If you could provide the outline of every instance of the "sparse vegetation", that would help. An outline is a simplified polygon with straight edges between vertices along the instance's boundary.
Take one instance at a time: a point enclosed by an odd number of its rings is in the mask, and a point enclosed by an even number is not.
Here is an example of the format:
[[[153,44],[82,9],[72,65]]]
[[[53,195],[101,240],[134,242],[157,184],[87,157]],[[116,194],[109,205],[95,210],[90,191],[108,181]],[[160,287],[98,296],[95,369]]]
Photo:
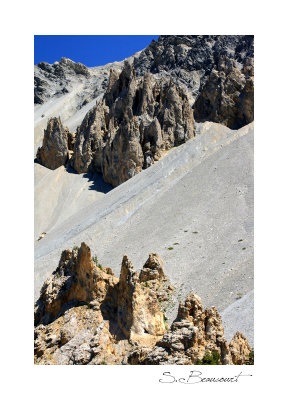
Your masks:
[[[246,247],[243,247],[242,250],[246,250]]]
[[[193,234],[198,234],[198,232],[196,231],[194,231]]]
[[[78,251],[79,249],[79,247],[78,246],[74,246],[72,250],[74,251]]]
[[[167,324],[168,319],[163,313],[163,319],[166,331],[167,329],[168,331],[168,322]]]
[[[184,230],[184,232],[188,232],[188,230]]]
[[[238,296],[236,298],[237,300],[243,297],[243,295],[240,291],[239,294],[238,292],[236,296]]]
[[[168,250],[173,250],[173,247],[168,247]]]
[[[251,352],[249,354],[247,359],[245,360],[245,364],[248,365],[254,365],[254,349],[252,348]]]
[[[243,240],[244,239],[239,239],[238,242],[242,242]]]
[[[173,243],[173,245],[180,245],[178,244],[180,243],[177,242]]]
[[[210,353],[211,352],[206,352],[203,357],[202,360],[197,361],[195,364],[196,365],[220,365],[220,357],[218,352],[214,350]]]
[[[95,257],[92,257],[93,262],[95,263],[97,267],[103,271],[103,267],[102,266],[98,261],[98,260],[97,256],[93,256]]]

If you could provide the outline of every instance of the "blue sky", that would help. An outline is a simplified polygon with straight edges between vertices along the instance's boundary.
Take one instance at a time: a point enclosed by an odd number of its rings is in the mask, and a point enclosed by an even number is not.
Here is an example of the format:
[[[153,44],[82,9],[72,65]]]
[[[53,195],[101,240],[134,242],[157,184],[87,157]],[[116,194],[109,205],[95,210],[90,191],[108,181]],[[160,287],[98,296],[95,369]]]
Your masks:
[[[120,61],[145,48],[153,39],[156,40],[160,35],[34,35],[34,64],[44,61],[51,63],[58,61],[63,57],[67,57],[76,62],[80,62],[89,67],[103,65],[115,61]]]

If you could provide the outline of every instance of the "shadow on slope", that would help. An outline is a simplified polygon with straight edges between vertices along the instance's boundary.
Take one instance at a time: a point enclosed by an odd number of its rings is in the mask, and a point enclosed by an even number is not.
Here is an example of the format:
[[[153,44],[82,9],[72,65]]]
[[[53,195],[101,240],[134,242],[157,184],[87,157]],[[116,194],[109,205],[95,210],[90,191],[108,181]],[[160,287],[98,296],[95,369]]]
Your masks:
[[[90,173],[78,174],[70,165],[66,165],[65,169],[68,173],[76,175],[81,175],[88,180],[89,184],[91,182],[90,186],[89,186],[88,190],[94,190],[98,192],[101,192],[105,194],[111,191],[113,188],[112,186],[104,181],[102,175],[96,172],[94,173]],[[34,161],[35,164],[43,165],[35,158]]]

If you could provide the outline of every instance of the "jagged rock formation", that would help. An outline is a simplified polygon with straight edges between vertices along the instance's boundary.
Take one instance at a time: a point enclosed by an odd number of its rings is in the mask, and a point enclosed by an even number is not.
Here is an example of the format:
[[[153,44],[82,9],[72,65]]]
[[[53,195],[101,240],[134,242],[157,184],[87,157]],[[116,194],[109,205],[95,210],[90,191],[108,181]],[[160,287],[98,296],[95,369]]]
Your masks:
[[[215,307],[204,310],[199,296],[190,293],[184,303],[180,302],[177,317],[163,337],[155,346],[152,350],[143,348],[131,354],[129,360],[131,363],[142,364],[176,364],[183,365],[194,364],[202,359],[205,353],[216,351],[220,356],[220,360],[221,364],[243,364],[250,353],[251,349],[245,337],[241,333],[237,332],[229,345],[224,336],[224,330],[222,325],[221,318]]]
[[[128,258],[124,255],[119,281],[114,275],[111,269],[102,267],[92,259],[90,248],[83,242],[80,249],[64,250],[57,269],[44,283],[40,297],[35,306],[35,362],[42,364],[192,364],[201,359],[205,352],[215,350],[220,354],[222,364],[243,364],[250,351],[249,345],[243,334],[237,333],[229,345],[225,339],[220,316],[215,308],[203,310],[200,298],[192,293],[184,303],[180,303],[177,317],[169,329],[166,325],[164,316],[160,309],[160,298],[163,287],[170,283],[164,273],[162,260],[157,254],[151,253],[139,275]]]
[[[254,119],[253,105],[254,101],[253,94],[254,90],[253,77],[254,37],[249,35],[161,35],[158,40],[154,41],[135,58],[133,63],[137,75],[142,75],[148,70],[157,75],[169,75],[177,85],[183,85],[192,97],[192,103],[196,100],[195,107],[195,118],[197,122],[209,120],[215,122],[219,122],[233,129],[241,127]]]
[[[123,71],[119,74],[111,69],[108,88],[103,98],[85,117],[81,125],[77,130],[73,156],[71,164],[78,173],[90,171],[102,172],[104,180],[113,186],[117,186],[138,173],[144,168],[149,167],[154,161],[158,160],[165,151],[188,140],[194,136],[194,123],[193,114],[187,96],[183,90],[179,88],[169,79],[163,78],[158,81],[153,79],[150,73],[145,74],[144,78],[137,81],[134,69],[129,62],[125,62]]]
[[[162,35],[157,41],[153,41],[134,61],[134,66],[137,74],[142,75],[147,69],[156,74],[169,75],[179,85],[183,85],[191,93],[194,101],[195,117],[196,122],[211,121],[221,123],[233,129],[239,128],[253,121],[254,117],[254,66],[253,62],[254,52],[254,38],[250,35],[170,35]]]
[[[253,121],[254,117],[254,88],[253,65],[253,59],[249,58],[245,59],[245,65],[242,71],[239,69],[234,61],[226,57],[221,57],[216,68],[211,71],[208,79],[201,89],[194,106],[195,117],[197,121],[204,121],[209,120],[221,123],[233,129],[237,129]]]
[[[139,57],[135,58],[133,64],[135,68],[137,75],[143,75],[145,71],[149,70],[154,73],[158,73],[164,71],[169,73],[175,78],[189,86],[189,72],[194,71],[201,71],[205,74],[209,74],[218,60],[220,56],[226,56],[242,64],[246,57],[253,57],[254,53],[254,37],[250,35],[161,35],[156,42],[154,39],[149,46],[140,53]]]
[[[221,123],[233,129],[237,129],[254,120],[254,97],[253,36],[213,35],[189,35],[167,36],[163,35],[130,60],[125,62],[121,73],[111,68],[109,82],[104,72],[102,85],[95,81],[95,93],[84,98],[81,107],[106,89],[103,99],[98,98],[97,103],[85,116],[73,139],[69,139],[69,156],[72,166],[78,173],[91,172],[98,172],[102,174],[105,181],[115,187],[132,177],[158,160],[169,149],[185,142],[194,136],[194,119],[191,107],[194,102],[195,120],[201,122],[208,120]],[[38,64],[35,79],[36,103],[42,102],[50,96],[69,91],[69,83],[76,76],[80,76],[84,91],[94,71],[64,58],[52,65],[45,63]],[[49,81],[58,83],[51,94],[47,94],[48,87],[52,87]]]
[[[44,131],[44,135],[42,147],[38,149],[36,157],[37,161],[41,164],[53,170],[61,166],[66,164],[68,160],[68,129],[63,127],[60,118],[51,118],[48,122],[46,130]]]

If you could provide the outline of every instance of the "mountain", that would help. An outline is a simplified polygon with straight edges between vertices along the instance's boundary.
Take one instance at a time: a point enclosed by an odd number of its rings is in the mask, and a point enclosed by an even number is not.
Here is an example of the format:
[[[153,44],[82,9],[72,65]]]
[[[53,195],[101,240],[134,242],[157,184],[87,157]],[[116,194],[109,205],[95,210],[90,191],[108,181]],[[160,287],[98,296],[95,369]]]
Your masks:
[[[221,314],[227,340],[231,340],[236,331],[242,332],[253,347],[253,103],[254,85],[252,36],[195,36],[161,36],[145,49],[126,60],[102,67],[88,68],[65,58],[54,64],[42,63],[35,67],[35,207],[35,257],[35,299],[39,298],[40,288],[57,266],[63,250],[71,249],[84,241],[104,266],[120,274],[119,262],[125,252],[130,257],[137,273],[150,252],[156,252],[165,262],[165,271],[175,291],[175,300],[164,313],[169,325],[177,318],[179,300],[185,302],[191,292],[200,296],[204,307],[216,307]],[[153,363],[149,353],[139,353],[135,347],[128,363]],[[45,343],[48,333],[41,327],[37,329]],[[243,339],[240,334],[233,343],[237,346]],[[57,322],[47,320],[44,324],[48,328]],[[159,361],[173,363],[172,359]]]

